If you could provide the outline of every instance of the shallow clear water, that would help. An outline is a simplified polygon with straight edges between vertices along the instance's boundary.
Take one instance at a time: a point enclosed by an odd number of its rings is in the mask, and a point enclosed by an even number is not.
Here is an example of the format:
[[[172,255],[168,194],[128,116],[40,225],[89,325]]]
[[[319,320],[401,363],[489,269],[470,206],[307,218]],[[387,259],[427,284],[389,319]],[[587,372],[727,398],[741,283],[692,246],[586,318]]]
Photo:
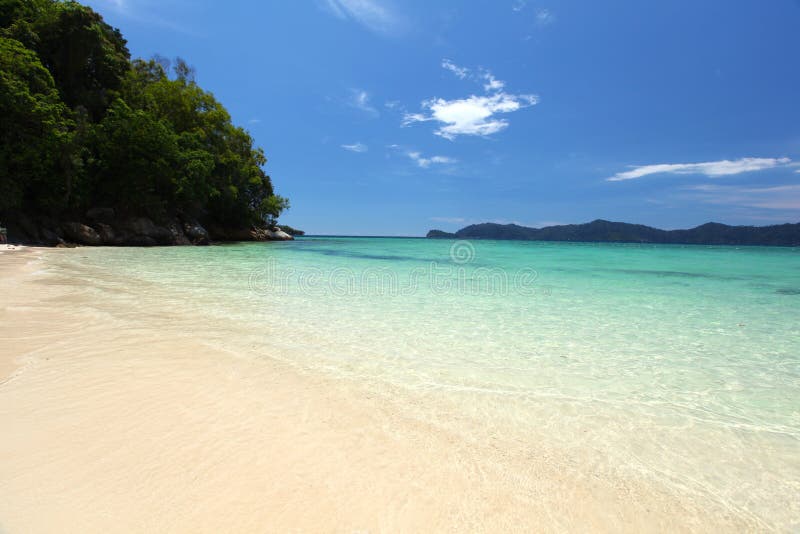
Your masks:
[[[225,346],[291,361],[301,367],[359,383],[380,393],[448,401],[448,410],[425,412],[425,403],[409,403],[408,410],[435,423],[468,433],[464,421],[477,422],[494,435],[506,433],[548,444],[600,472],[635,476],[721,505],[768,528],[800,530],[800,249],[782,248],[591,244],[360,238],[305,238],[286,243],[259,243],[198,248],[82,249],[72,254],[47,256],[48,270],[83,277],[110,302],[190,332],[213,319],[219,328],[201,334]]]

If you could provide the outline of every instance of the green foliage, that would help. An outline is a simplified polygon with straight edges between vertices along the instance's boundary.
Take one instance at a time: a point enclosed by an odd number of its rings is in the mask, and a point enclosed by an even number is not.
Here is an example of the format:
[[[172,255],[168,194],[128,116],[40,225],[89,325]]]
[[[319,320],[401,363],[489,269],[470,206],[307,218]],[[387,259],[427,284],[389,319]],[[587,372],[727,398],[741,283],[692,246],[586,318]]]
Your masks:
[[[178,147],[177,136],[165,124],[144,111],[131,109],[123,100],[117,100],[111,107],[102,122],[94,129],[92,141],[94,152],[91,174],[97,181],[95,188],[97,201],[103,205],[113,205],[126,211],[139,211],[151,216],[164,214],[173,199],[173,184],[178,167]]]
[[[289,209],[290,205],[289,200],[283,197],[276,195],[272,195],[264,199],[263,199],[259,207],[259,213],[262,218],[272,223],[274,223],[281,212]]]
[[[112,206],[126,213],[156,216],[179,212],[213,219],[224,225],[253,225],[273,222],[288,205],[288,201],[274,194],[270,178],[262,171],[266,158],[246,131],[233,125],[227,111],[212,95],[195,84],[193,68],[178,58],[170,78],[166,59],[130,61],[126,43],[119,31],[108,26],[96,12],[75,2],[52,0],[0,0],[0,109],[2,113],[0,159],[0,213],[11,210],[60,212],[82,210],[94,205]]]
[[[68,202],[66,181],[58,179],[59,174],[65,174],[65,162],[72,135],[70,130],[73,125],[68,116],[68,111],[59,98],[52,76],[43,66],[35,53],[27,49],[18,41],[0,37],[0,192],[0,211],[18,207],[22,208],[34,205],[48,211],[59,204]]]
[[[37,52],[43,64],[52,73],[64,101],[73,110],[77,105],[86,108],[93,119],[99,119],[116,94],[129,67],[129,53],[121,33],[104,22],[101,16],[90,9],[75,2],[39,1],[27,3],[27,7],[14,10],[17,17],[5,31],[8,36],[18,39]]]

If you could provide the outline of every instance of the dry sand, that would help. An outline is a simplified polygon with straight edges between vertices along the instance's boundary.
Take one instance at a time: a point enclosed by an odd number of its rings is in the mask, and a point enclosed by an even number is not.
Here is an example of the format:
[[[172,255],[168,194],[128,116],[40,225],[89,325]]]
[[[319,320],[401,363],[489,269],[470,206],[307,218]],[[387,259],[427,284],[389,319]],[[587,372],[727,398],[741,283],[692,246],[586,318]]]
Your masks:
[[[146,323],[98,312],[90,296],[76,284],[59,283],[34,275],[42,255],[74,252],[27,249],[0,255],[0,276],[3,280],[0,330],[0,532],[247,532],[306,531],[325,532],[536,531],[640,531],[735,530],[754,526],[736,524],[716,510],[712,520],[708,509],[636,481],[605,479],[579,469],[566,469],[573,461],[528,444],[499,438],[466,440],[408,417],[395,403],[360,393],[356,387],[298,371],[262,355],[258,357],[215,349],[196,337],[191,339]]]

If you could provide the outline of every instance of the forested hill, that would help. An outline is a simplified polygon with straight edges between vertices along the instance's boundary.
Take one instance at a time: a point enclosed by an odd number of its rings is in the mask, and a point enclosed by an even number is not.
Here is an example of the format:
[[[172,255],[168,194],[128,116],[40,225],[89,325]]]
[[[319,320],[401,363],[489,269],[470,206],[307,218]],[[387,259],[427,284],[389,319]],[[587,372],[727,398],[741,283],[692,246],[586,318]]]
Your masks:
[[[124,36],[90,8],[71,1],[42,0],[0,0],[0,225],[7,225],[12,239],[50,244],[68,241],[90,244],[162,244],[206,242],[210,238],[241,239],[265,237],[289,202],[274,193],[270,177],[264,173],[265,155],[245,130],[232,124],[230,114],[213,96],[195,83],[193,70],[183,61],[131,59]]]
[[[732,226],[716,223],[708,223],[689,230],[663,230],[642,225],[598,220],[586,224],[560,225],[541,228],[532,228],[511,224],[482,223],[468,226],[454,233],[432,230],[427,234],[429,238],[517,240],[595,242],[659,243],[668,244],[748,245],[800,246],[800,223],[758,227],[750,226]]]

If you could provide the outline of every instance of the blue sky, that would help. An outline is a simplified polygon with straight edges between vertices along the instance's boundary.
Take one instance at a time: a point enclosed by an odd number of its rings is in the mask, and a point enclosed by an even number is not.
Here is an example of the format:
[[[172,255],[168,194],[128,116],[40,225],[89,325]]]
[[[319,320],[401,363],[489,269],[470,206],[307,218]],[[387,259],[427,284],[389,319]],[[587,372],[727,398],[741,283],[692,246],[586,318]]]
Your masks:
[[[269,157],[267,168],[280,194],[290,197],[292,208],[281,221],[314,233],[373,235],[423,235],[431,228],[454,230],[476,221],[514,222],[530,226],[584,222],[601,218],[672,228],[689,227],[712,220],[732,224],[800,223],[800,0],[679,0],[661,1],[495,0],[491,1],[307,0],[284,1],[92,0],[87,2],[123,31],[134,57],[181,56],[196,68],[198,82],[226,105],[237,123],[247,128]]]

